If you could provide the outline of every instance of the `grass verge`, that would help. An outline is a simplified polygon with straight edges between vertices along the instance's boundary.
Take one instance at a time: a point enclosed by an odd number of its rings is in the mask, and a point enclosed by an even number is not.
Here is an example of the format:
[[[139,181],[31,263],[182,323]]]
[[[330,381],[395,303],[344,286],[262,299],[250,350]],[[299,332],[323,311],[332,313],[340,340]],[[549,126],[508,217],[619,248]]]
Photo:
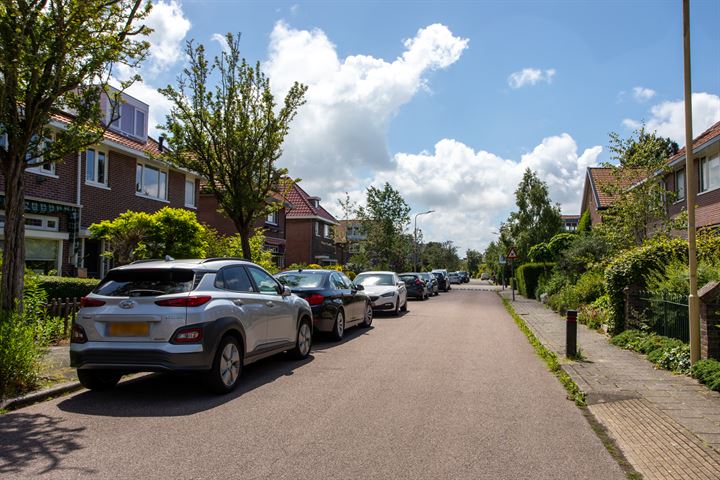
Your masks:
[[[585,406],[585,395],[579,388],[569,375],[562,369],[556,354],[545,347],[538,339],[522,318],[518,316],[507,299],[501,298],[506,309],[520,329],[525,335],[537,354],[540,356],[547,365],[549,370],[557,377],[568,393],[568,398],[574,401],[577,406]]]

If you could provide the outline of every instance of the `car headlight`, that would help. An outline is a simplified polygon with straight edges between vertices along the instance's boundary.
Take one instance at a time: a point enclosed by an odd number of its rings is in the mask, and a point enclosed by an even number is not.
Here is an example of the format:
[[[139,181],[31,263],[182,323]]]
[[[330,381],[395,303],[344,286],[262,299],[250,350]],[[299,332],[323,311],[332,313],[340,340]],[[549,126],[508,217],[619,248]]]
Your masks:
[[[381,295],[381,297],[391,297],[395,295],[395,292],[388,292],[386,293]]]

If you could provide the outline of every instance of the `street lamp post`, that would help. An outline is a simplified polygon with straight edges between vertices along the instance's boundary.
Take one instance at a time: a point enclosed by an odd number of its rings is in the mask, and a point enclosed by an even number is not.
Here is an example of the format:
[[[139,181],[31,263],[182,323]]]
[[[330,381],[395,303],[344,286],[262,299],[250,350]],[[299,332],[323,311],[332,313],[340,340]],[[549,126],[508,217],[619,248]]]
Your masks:
[[[414,271],[418,271],[417,265],[418,261],[418,252],[417,229],[417,217],[421,215],[429,214],[434,212],[434,210],[429,210],[424,212],[418,213],[414,216],[414,242],[415,246],[414,251],[415,249],[414,256]]]

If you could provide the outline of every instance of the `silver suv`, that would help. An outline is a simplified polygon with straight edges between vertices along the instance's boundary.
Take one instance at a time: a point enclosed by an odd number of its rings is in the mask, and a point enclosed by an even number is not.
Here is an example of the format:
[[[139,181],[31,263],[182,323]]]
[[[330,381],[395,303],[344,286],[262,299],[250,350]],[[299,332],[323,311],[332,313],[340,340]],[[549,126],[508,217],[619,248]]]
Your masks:
[[[228,393],[236,387],[243,366],[274,354],[290,350],[295,358],[303,359],[310,353],[312,338],[312,312],[307,302],[293,295],[266,271],[257,265],[246,261],[222,258],[201,260],[165,260],[143,261],[113,269],[88,296],[84,297],[71,333],[71,366],[76,367],[80,382],[87,388],[97,390],[113,388],[124,373],[143,371],[201,371],[209,387],[218,393]]]

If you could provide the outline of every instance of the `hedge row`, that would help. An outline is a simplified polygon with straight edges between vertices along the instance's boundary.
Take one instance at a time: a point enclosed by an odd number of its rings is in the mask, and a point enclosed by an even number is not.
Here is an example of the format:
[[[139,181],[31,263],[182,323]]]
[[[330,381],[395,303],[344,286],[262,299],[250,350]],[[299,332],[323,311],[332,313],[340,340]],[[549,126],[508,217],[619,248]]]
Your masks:
[[[720,362],[714,359],[708,359],[706,360],[700,360],[693,365],[691,369],[691,375],[702,383],[706,384],[711,390],[720,391]]]
[[[517,287],[521,294],[527,298],[535,298],[535,293],[540,281],[542,277],[550,274],[555,264],[553,263],[530,263],[520,266],[515,272],[515,276],[517,280]]]
[[[48,276],[39,276],[39,283],[40,287],[47,292],[48,299],[61,298],[79,298],[88,294],[98,285],[99,279],[87,279],[70,277]]]

